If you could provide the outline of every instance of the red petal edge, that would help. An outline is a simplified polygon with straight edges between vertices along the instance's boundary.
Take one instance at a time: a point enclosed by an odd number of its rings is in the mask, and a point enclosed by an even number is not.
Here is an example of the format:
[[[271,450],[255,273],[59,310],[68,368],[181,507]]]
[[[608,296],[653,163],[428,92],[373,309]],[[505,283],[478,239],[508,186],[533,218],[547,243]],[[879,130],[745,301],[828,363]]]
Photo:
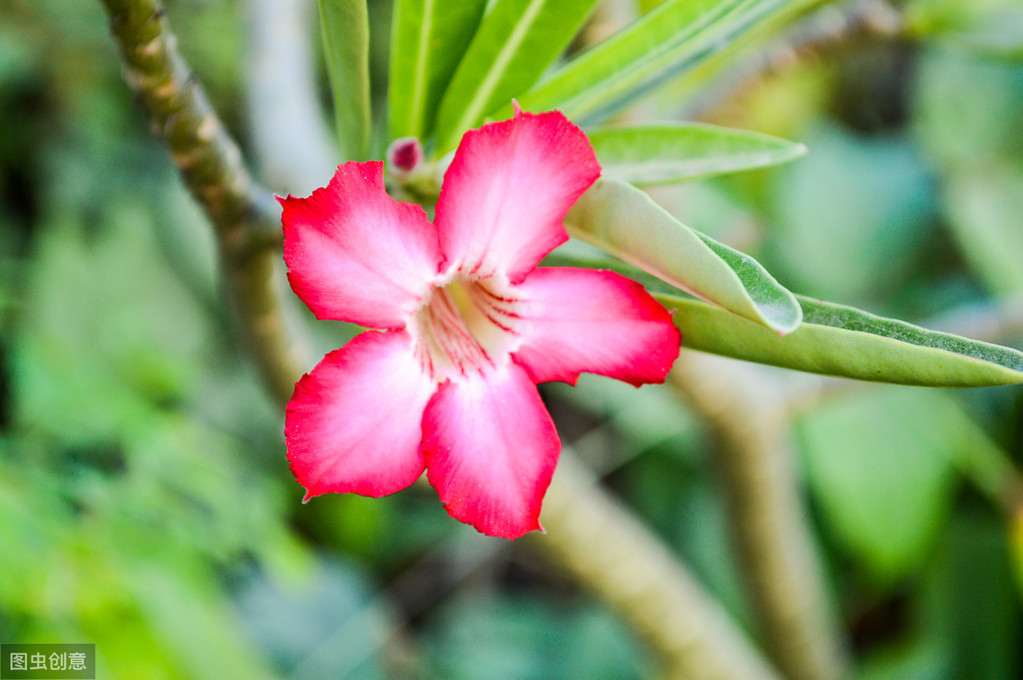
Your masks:
[[[308,198],[277,197],[283,208],[284,258],[288,266],[288,278],[295,292],[319,318],[341,320],[378,328],[400,328],[421,299],[441,265],[436,231],[420,206],[394,201],[384,190],[381,162],[350,162],[340,165],[327,187],[318,189]]]

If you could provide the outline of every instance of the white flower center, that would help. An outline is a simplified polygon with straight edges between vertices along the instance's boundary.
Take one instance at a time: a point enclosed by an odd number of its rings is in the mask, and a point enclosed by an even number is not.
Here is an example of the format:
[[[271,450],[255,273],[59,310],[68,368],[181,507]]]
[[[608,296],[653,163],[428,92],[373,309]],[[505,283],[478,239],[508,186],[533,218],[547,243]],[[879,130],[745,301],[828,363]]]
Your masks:
[[[517,311],[520,301],[514,290],[503,277],[496,275],[481,279],[474,279],[457,275],[440,279],[425,297],[408,326],[415,341],[415,351],[424,368],[438,383],[504,364],[520,343],[519,336],[515,329],[519,318]]]

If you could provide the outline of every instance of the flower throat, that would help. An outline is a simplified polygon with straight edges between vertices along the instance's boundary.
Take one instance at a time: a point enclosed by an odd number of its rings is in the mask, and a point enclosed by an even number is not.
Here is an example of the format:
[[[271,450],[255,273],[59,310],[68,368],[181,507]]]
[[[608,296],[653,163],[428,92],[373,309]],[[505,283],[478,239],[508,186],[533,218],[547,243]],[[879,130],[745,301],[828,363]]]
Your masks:
[[[519,302],[508,285],[492,276],[485,279],[472,279],[456,275],[445,284],[442,282],[434,287],[414,316],[412,326],[418,356],[423,366],[437,382],[464,376],[471,372],[480,372],[503,364],[514,347],[518,335],[514,329],[519,316],[515,311]]]

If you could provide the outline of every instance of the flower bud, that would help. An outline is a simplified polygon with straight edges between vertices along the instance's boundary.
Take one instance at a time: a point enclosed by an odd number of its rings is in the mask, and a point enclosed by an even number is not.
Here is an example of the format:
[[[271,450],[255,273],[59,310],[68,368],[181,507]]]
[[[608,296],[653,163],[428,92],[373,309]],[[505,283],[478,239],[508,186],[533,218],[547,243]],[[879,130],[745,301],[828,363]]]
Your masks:
[[[414,137],[402,137],[393,141],[387,150],[386,157],[389,173],[397,179],[403,179],[415,171],[422,162],[423,158],[423,149],[419,140]]]

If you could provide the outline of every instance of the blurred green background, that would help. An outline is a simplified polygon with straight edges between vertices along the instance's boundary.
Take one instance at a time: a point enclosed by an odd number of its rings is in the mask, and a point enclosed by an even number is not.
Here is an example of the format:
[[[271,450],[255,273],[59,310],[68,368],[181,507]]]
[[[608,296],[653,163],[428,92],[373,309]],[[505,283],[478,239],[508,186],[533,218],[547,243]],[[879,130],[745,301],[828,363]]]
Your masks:
[[[613,612],[547,563],[533,543],[486,538],[448,518],[431,490],[417,487],[383,500],[326,496],[307,505],[286,466],[281,413],[268,399],[242,353],[217,280],[213,238],[124,84],[101,4],[88,0],[1,0],[0,25],[0,640],[7,642],[95,642],[101,678],[646,678],[657,672],[654,658]],[[899,7],[905,27],[894,37],[872,37],[870,30],[804,49],[713,97],[677,98],[671,84],[624,115],[640,119],[690,116],[807,143],[810,155],[786,167],[659,190],[655,194],[682,220],[758,257],[786,286],[799,292],[1020,347],[1023,326],[1023,11],[1017,2],[925,0]],[[1001,488],[1023,462],[1023,391],[1017,388],[950,391],[859,385],[763,369],[791,406],[809,512],[826,558],[830,595],[851,638],[860,679],[995,680],[1023,677],[1023,528],[1014,547]],[[694,568],[740,623],[754,630],[731,550],[712,444],[698,420],[664,387],[634,388],[586,376],[575,389],[553,384],[544,390],[563,439],[606,470],[606,483]],[[246,5],[239,0],[177,0],[167,5],[180,45],[230,129],[245,143]],[[370,2],[378,94],[383,91],[389,2]],[[323,351],[342,343],[348,329],[317,323]]]

